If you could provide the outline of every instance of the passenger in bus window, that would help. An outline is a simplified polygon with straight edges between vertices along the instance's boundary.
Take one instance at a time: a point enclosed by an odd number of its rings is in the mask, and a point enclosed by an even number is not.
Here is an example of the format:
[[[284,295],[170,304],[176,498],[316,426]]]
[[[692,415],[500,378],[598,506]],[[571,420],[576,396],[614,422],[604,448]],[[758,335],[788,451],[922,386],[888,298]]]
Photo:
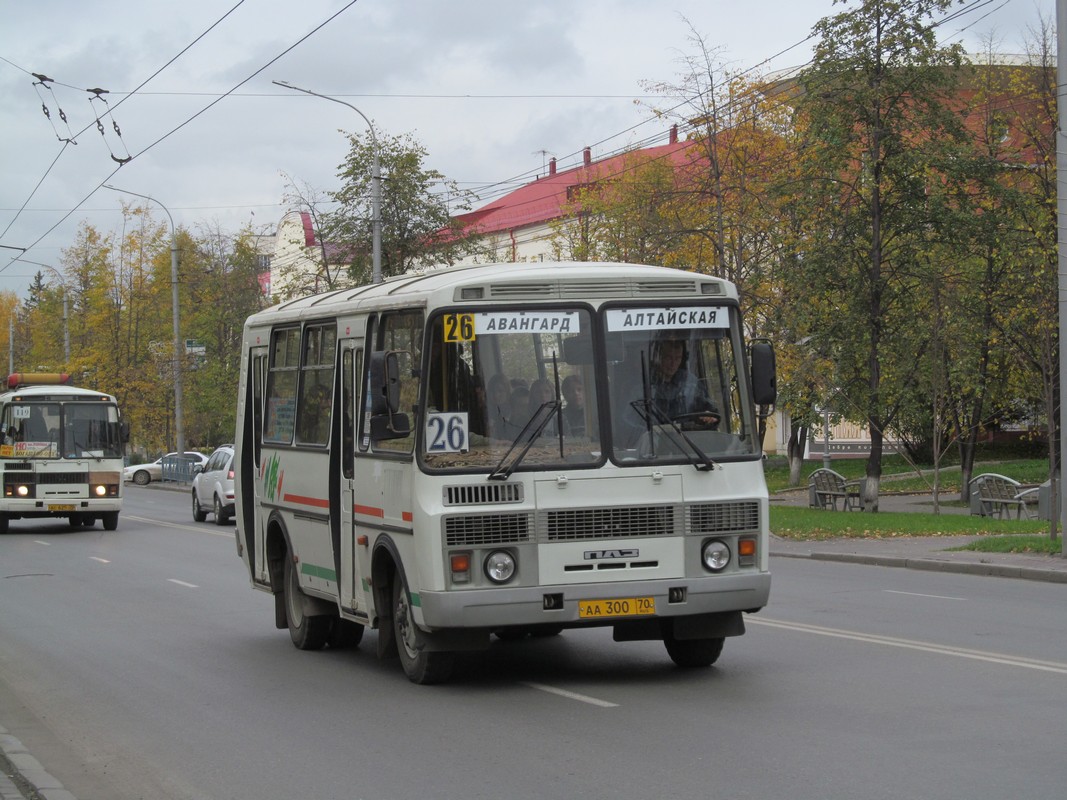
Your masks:
[[[509,406],[511,410],[511,415],[508,420],[510,433],[507,438],[513,438],[522,428],[530,418],[529,407],[529,389],[523,384],[512,388],[509,400]]]
[[[569,435],[575,437],[584,437],[586,424],[584,386],[581,376],[577,374],[572,374],[565,377],[562,382],[561,389],[565,402],[563,413],[565,432]]]
[[[556,400],[552,384],[546,379],[536,379],[530,385],[528,403],[528,409],[527,420],[532,419],[544,403],[550,403]],[[542,431],[543,436],[556,436],[558,432],[554,417],[545,426]]]
[[[690,420],[706,428],[715,427],[721,417],[702,383],[689,371],[687,363],[688,354],[685,341],[677,339],[666,339],[655,343],[652,350],[652,365],[650,379],[650,399],[660,412],[672,419],[687,415],[698,415],[702,412],[707,412]]]

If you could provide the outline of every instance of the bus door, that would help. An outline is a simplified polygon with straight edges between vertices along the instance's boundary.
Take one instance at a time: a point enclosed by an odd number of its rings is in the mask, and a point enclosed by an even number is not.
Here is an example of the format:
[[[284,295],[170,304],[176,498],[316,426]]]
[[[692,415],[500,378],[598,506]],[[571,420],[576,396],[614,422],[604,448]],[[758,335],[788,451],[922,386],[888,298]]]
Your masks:
[[[245,443],[245,448],[251,450],[254,471],[244,473],[253,479],[244,488],[245,493],[251,491],[253,498],[251,507],[254,520],[249,521],[246,514],[242,519],[246,547],[249,552],[249,561],[256,582],[265,583],[269,581],[265,550],[265,532],[266,512],[263,505],[261,472],[262,464],[263,416],[268,357],[268,347],[253,347],[249,354],[249,396],[245,399],[249,406],[245,414],[252,419],[251,432],[246,428],[246,435],[250,435],[251,441]]]
[[[339,586],[341,607],[365,618],[369,617],[370,565],[369,530],[358,528],[354,511],[359,502],[355,478],[356,426],[361,405],[361,394],[363,350],[352,340],[343,340],[340,349],[340,405],[341,415],[340,468],[338,472],[340,483],[340,571]]]

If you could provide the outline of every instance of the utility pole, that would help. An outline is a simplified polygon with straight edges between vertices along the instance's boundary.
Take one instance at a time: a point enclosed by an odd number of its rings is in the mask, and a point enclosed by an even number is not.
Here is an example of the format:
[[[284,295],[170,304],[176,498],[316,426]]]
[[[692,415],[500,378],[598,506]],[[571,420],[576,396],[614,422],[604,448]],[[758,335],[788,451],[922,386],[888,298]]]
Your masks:
[[[1057,167],[1058,267],[1059,356],[1059,374],[1060,470],[1058,491],[1052,492],[1053,499],[1049,515],[1054,517],[1058,498],[1061,539],[1067,528],[1067,445],[1067,395],[1064,384],[1067,377],[1067,285],[1067,192],[1063,189],[1067,178],[1067,104],[1061,88],[1058,93]],[[1057,51],[1057,77],[1056,86],[1062,87],[1067,76],[1067,0],[1057,0],[1056,7]],[[1067,557],[1067,547],[1061,553],[1061,557]],[[1049,430],[1054,427],[1050,419]]]

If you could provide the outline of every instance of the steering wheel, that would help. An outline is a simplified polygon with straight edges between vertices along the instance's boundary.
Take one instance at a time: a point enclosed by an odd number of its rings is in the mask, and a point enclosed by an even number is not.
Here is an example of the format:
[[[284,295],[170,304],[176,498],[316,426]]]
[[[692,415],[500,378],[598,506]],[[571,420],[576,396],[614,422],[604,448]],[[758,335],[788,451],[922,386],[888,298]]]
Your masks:
[[[682,423],[683,429],[698,430],[714,430],[718,425],[720,421],[720,416],[718,412],[710,409],[700,411],[688,412],[672,415],[671,420],[677,422]],[[713,422],[705,422],[707,418],[712,418]]]

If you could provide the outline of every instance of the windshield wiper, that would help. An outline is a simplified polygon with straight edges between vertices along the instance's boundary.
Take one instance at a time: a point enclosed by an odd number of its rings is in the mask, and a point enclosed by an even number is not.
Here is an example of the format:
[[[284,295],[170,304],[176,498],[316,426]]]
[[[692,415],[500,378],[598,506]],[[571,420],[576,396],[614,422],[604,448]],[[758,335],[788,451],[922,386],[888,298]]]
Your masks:
[[[655,423],[661,426],[670,426],[661,428],[666,433],[675,432],[696,456],[700,463],[693,463],[699,471],[709,471],[718,466],[685,432],[676,421],[672,419],[650,399],[631,401],[630,405],[645,421],[648,426],[650,443],[654,443],[653,418],[655,418]],[[678,439],[671,435],[672,440],[677,444]]]
[[[560,408],[559,400],[545,401],[535,412],[519,433],[492,472],[487,476],[487,480],[507,480],[518,466],[537,438]],[[524,444],[508,465],[504,466],[518,446],[525,439]]]

